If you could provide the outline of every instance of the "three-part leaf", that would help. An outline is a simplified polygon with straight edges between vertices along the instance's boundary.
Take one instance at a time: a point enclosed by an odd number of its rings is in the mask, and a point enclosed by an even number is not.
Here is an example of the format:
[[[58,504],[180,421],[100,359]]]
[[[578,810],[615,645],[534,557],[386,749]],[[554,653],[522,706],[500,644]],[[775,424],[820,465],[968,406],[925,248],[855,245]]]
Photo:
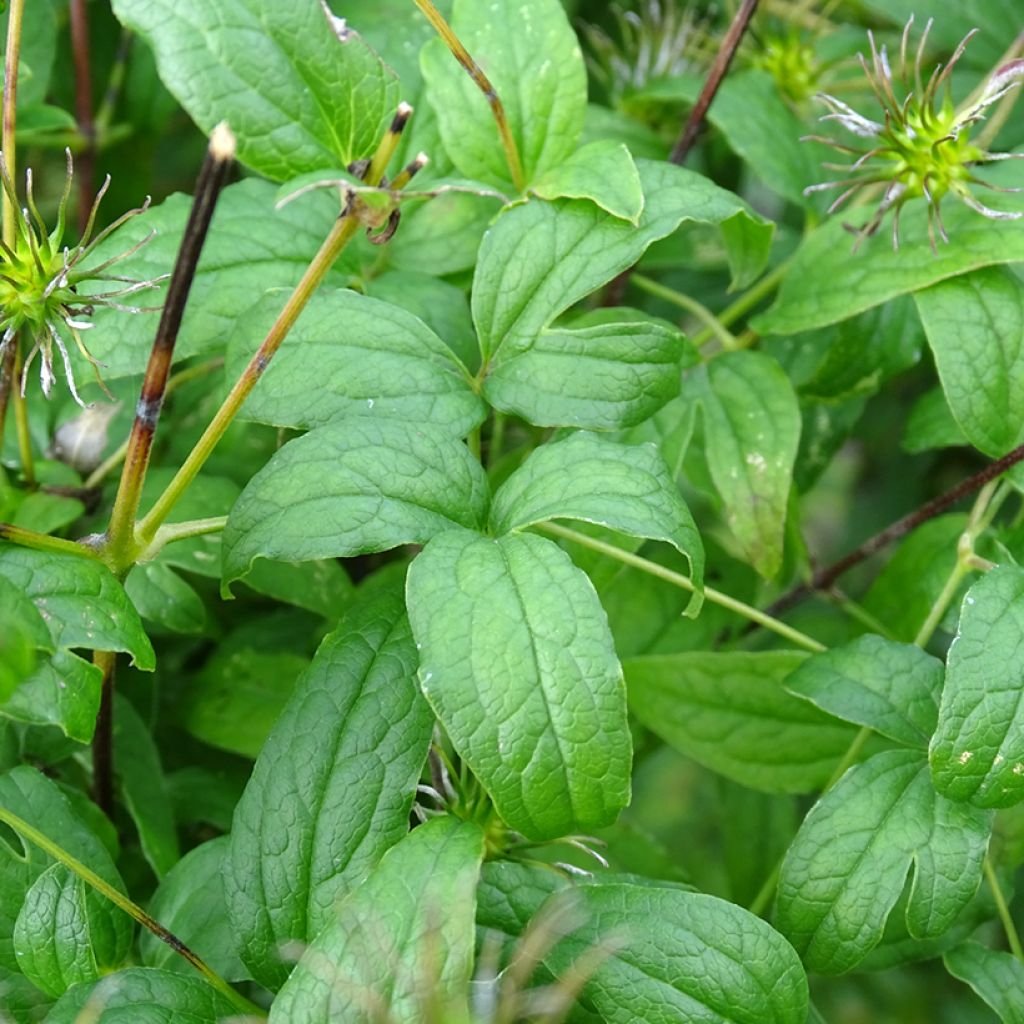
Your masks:
[[[345,1021],[354,1024],[370,1024],[383,1019],[396,1024],[416,1024],[428,1018],[432,1009],[443,1019],[460,1019],[467,1011],[467,993],[474,949],[475,891],[483,853],[483,833],[476,825],[446,816],[426,822],[389,851],[363,884],[342,901],[305,952],[271,1007],[270,1024],[294,1024],[298,1021]]]
[[[416,654],[400,593],[384,590],[359,601],[322,645],[263,747],[246,790],[236,809],[225,878],[228,907],[246,965],[264,986],[278,988],[289,973],[279,954],[283,943],[311,941],[333,918],[336,899],[363,879],[384,852],[406,833],[412,797],[430,740],[432,718],[415,684]]]
[[[784,860],[777,892],[775,923],[798,950],[808,970],[834,975],[854,968],[881,939],[887,916],[901,894],[910,868],[914,864],[914,878],[906,911],[907,928],[915,939],[939,936],[949,928],[977,890],[992,823],[992,813],[951,801],[933,789],[924,756],[917,750],[894,750],[881,753],[853,768],[809,812]]]
[[[462,529],[436,535],[410,566],[407,584],[407,604],[421,659],[419,673],[420,685],[459,753],[490,794],[505,824],[532,839],[547,839],[609,825],[628,801],[631,749],[622,676],[603,609],[589,580],[556,544],[532,534],[511,534],[493,539]]]
[[[432,425],[351,416],[313,431],[285,445],[248,484],[229,516],[223,539],[224,583],[243,577],[256,557],[298,561],[381,551],[409,543],[426,543],[433,535],[458,525],[473,529],[481,525],[489,497],[486,478],[478,461],[449,430]]]
[[[967,801],[979,807],[1009,807],[1024,800],[1024,660],[1024,569],[1008,565],[991,570],[969,589],[963,603],[958,634],[949,650],[938,724],[929,750],[935,787],[952,800]]]

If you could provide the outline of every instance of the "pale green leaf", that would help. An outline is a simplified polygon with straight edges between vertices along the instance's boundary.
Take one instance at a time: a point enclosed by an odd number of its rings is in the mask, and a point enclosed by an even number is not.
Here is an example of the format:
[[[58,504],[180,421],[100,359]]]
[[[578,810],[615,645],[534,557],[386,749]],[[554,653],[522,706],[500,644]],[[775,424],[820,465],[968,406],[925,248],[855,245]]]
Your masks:
[[[1007,807],[1024,800],[1024,661],[1019,654],[1024,647],[1024,569],[1008,565],[992,569],[969,589],[963,603],[957,635],[949,651],[938,725],[932,741],[930,755],[935,788],[953,800],[967,801],[979,807]]]
[[[914,879],[906,911],[908,929],[915,938],[937,937],[949,928],[977,890],[992,823],[992,813],[946,800],[931,787],[927,763],[919,750],[886,751],[851,769],[809,812],[784,860],[777,892],[775,924],[794,944],[809,971],[834,975],[854,968],[881,940],[886,919],[903,890],[909,869],[914,865]]]
[[[364,883],[352,892],[307,949],[271,1007],[270,1024],[334,1024],[373,1024],[383,1018],[394,1024],[420,1024],[429,1014],[432,1001],[445,1019],[460,1019],[468,1009],[466,999],[474,949],[475,891],[483,853],[483,833],[475,824],[444,816],[421,825],[388,852]]]
[[[807,657],[800,652],[701,652],[635,657],[624,661],[631,710],[643,724],[671,746],[714,771],[743,784],[766,792],[806,792],[825,784],[853,738],[854,730],[788,693],[782,683]]]
[[[345,290],[321,290],[304,309],[282,347],[243,408],[243,417],[277,426],[311,428],[351,415],[402,419],[448,427],[453,436],[461,437],[482,420],[485,410],[481,399],[474,393],[467,370],[443,341],[417,317],[399,307]],[[252,353],[254,339],[261,338],[272,325],[287,298],[286,290],[271,290],[245,313],[228,346],[228,373],[232,379],[243,370]]]
[[[295,0],[285,5],[268,0],[224,0],[212,5],[199,0],[180,2],[141,0],[114,0],[114,12],[121,21],[147,39],[155,51],[162,80],[205,134],[225,119],[236,134],[239,160],[266,176],[280,180],[320,167],[344,166],[372,152],[399,100],[396,76],[354,31],[340,39],[320,4],[312,0]]]
[[[547,171],[531,187],[531,191],[541,198],[552,200],[565,197],[587,199],[614,216],[638,224],[644,204],[644,198],[640,176],[632,156],[624,144],[612,141],[596,141],[583,146],[565,160]]]
[[[134,565],[124,582],[125,591],[142,619],[155,626],[173,633],[186,634],[202,634],[207,622],[206,610],[202,600],[193,587],[166,564],[159,562],[150,562]]]
[[[800,409],[790,381],[775,360],[759,352],[741,351],[724,354],[696,370],[687,385],[687,393],[701,404],[704,417],[706,456],[714,485],[723,500],[726,521],[745,556],[763,577],[771,578],[778,572],[782,561],[787,508],[801,429]]]
[[[385,851],[406,833],[412,797],[430,740],[433,719],[414,682],[417,657],[400,594],[386,590],[372,597],[362,597],[324,642],[268,738],[236,811],[225,877],[229,911],[245,962],[258,980],[272,988],[280,987],[289,973],[279,956],[281,942],[312,940],[332,918],[337,898],[360,882]],[[282,833],[282,812],[288,815],[288,833]]]
[[[232,510],[223,537],[224,580],[227,584],[244,575],[257,557],[297,561],[381,551],[408,543],[424,543],[437,533],[457,525],[473,528],[481,524],[488,500],[488,484],[480,464],[448,430],[431,425],[359,417],[333,422],[285,445],[250,482]]]
[[[553,838],[571,832],[585,832],[610,824],[628,801],[631,750],[622,677],[605,616],[590,581],[553,542],[528,534],[512,534],[493,539],[469,531],[453,530],[436,536],[413,562],[408,575],[407,604],[421,658],[420,685],[458,751],[491,795],[499,814],[510,827],[533,839]]]
[[[562,4],[555,0],[497,0],[484,6],[475,0],[455,0],[451,21],[452,30],[484,70],[503,105],[520,156],[526,186],[573,153],[582,128],[586,101],[586,75],[581,51]],[[438,117],[444,148],[456,167],[464,176],[508,189],[513,185],[489,101],[439,38],[428,43],[421,53],[421,66],[427,85],[427,96]]]
[[[892,642],[871,633],[840,647],[812,656],[785,681],[786,689],[832,715],[875,730],[904,745],[926,749],[938,719],[938,703],[943,683],[943,664],[914,645]]]
[[[950,974],[969,985],[998,1015],[1003,1024],[1024,1024],[1024,1006],[1021,1002],[1021,994],[1024,990],[1024,964],[1011,953],[989,949],[975,942],[968,942],[944,955],[944,963]]]
[[[946,398],[955,419],[972,445],[991,456],[1000,456],[1024,441],[1024,285],[1016,275],[1001,267],[990,267],[944,281],[915,295]]]
[[[621,307],[591,311],[567,326],[545,328],[534,338],[512,337],[493,358],[482,392],[491,405],[541,426],[565,426],[600,430],[617,429],[641,423],[680,392],[680,368],[697,362],[697,353],[675,326],[641,312]]]
[[[495,533],[522,529],[548,520],[568,518],[599,524],[632,536],[668,542],[686,557],[697,592],[689,605],[694,615],[699,608],[704,556],[699,533],[657,448],[650,444],[628,446],[582,432],[537,448],[497,491],[492,504],[490,520]]]

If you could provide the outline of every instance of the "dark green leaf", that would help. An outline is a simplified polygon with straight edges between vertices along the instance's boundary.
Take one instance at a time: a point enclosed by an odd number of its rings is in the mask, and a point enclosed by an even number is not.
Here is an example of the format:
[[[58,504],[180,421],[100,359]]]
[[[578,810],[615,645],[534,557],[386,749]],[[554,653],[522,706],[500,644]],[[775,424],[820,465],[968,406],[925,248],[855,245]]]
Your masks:
[[[356,603],[338,628],[324,642],[267,740],[235,815],[226,880],[229,909],[245,962],[260,982],[276,989],[289,974],[279,955],[281,942],[312,940],[331,919],[337,897],[360,882],[385,851],[406,833],[411,800],[431,737],[432,718],[415,684],[416,654],[400,594],[386,591]],[[287,843],[282,844],[282,812],[288,815]]]
[[[854,736],[854,730],[786,692],[783,682],[807,657],[800,652],[701,652],[631,658],[624,661],[631,710],[645,726],[678,750],[707,767],[747,786],[770,792],[805,792],[825,784]]]
[[[874,635],[866,635],[844,646],[812,656],[787,679],[785,686],[791,693],[804,698],[832,715],[873,729],[905,745],[926,750],[938,718],[938,701],[942,690],[943,668],[942,663],[915,646],[896,643]]]
[[[979,807],[1007,807],[1024,800],[1024,705],[1021,695],[1024,684],[1024,660],[1019,656],[1024,643],[1024,570],[1013,565],[994,568],[970,588],[964,599],[957,636],[950,648],[938,724],[930,749],[933,778],[936,788],[954,801],[967,801]]]
[[[420,685],[459,752],[483,784],[507,825],[535,840],[609,825],[628,801],[631,749],[621,671],[603,610],[588,579],[553,542],[528,534],[512,534],[493,539],[468,531],[454,530],[436,536],[410,566],[406,600],[421,658]]]
[[[324,426],[285,445],[251,481],[231,512],[223,539],[224,583],[243,577],[258,556],[298,561],[386,550],[407,543],[424,543],[435,534],[456,525],[472,528],[482,524],[488,499],[488,485],[481,466],[448,430],[430,425],[357,417]]]
[[[201,598],[191,586],[166,564],[159,562],[151,562],[136,565],[125,580],[124,587],[135,608],[143,619],[155,626],[171,632],[183,634],[198,634],[204,630],[207,620],[206,610]]]
[[[969,985],[998,1015],[1003,1024],[1024,1024],[1024,1008],[1019,997],[1024,989],[1024,964],[1010,953],[989,949],[975,942],[969,942],[944,955],[944,963],[950,974]]]
[[[20,684],[9,700],[0,707],[0,713],[14,720],[34,725],[56,725],[69,739],[88,744],[93,736],[101,695],[102,669],[66,651],[61,650],[37,665],[36,670]]]
[[[445,816],[425,823],[391,849],[362,885],[353,891],[309,946],[272,1006],[269,1024],[294,1024],[298,1020],[319,1024],[342,1020],[354,1024],[372,1024],[383,1015],[393,1024],[421,1024],[433,1003],[443,1020],[465,1015],[474,944],[475,891],[483,852],[483,833],[476,825]]]

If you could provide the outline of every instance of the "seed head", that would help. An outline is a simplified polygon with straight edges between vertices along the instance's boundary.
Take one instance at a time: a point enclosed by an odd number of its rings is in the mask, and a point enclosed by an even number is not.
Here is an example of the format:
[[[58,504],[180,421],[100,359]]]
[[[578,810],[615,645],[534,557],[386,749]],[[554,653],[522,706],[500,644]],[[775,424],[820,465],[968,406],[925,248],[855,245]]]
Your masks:
[[[133,313],[145,312],[145,308],[123,305],[117,299],[154,286],[163,278],[141,281],[108,272],[116,263],[137,251],[153,237],[152,233],[125,251],[93,267],[83,266],[98,245],[127,220],[149,208],[149,197],[141,207],[127,212],[94,236],[93,232],[100,203],[110,184],[109,175],[96,196],[80,241],[74,246],[64,245],[67,205],[74,173],[71,154],[67,149],[67,173],[54,228],[48,232],[34,201],[32,169],[26,171],[26,206],[21,206],[2,152],[0,156],[1,184],[14,210],[16,235],[12,247],[0,240],[0,356],[21,330],[32,340],[19,384],[24,396],[30,369],[38,355],[40,362],[40,387],[48,398],[56,378],[53,365],[55,348],[60,355],[69,389],[76,402],[85,407],[78,393],[66,339],[68,335],[92,366],[101,387],[106,391],[99,373],[99,366],[82,340],[82,332],[95,326],[87,319],[98,305]],[[89,279],[117,283],[110,291],[79,297],[78,286]]]
[[[989,152],[969,140],[973,126],[984,119],[986,109],[1020,84],[1024,77],[1024,60],[1014,60],[995,68],[978,90],[958,107],[953,104],[950,84],[952,71],[975,32],[968,33],[946,65],[937,64],[925,80],[924,55],[932,20],[928,22],[912,55],[908,52],[913,22],[912,16],[903,30],[896,76],[893,72],[886,47],[879,48],[869,31],[871,61],[859,56],[864,71],[881,108],[881,120],[870,119],[832,95],[821,93],[816,97],[829,109],[822,121],[835,121],[865,144],[853,147],[822,136],[809,136],[855,158],[851,164],[824,166],[852,173],[848,177],[811,186],[804,194],[833,189],[843,190],[828,210],[832,213],[865,187],[883,188],[881,199],[868,223],[856,230],[856,246],[876,232],[889,210],[893,211],[893,246],[899,248],[899,215],[906,202],[921,197],[927,202],[929,240],[935,252],[937,236],[948,243],[940,209],[943,198],[951,193],[981,215],[998,220],[1020,219],[1024,214],[991,209],[978,200],[970,189],[971,184],[1000,191],[1019,191],[1015,189],[999,189],[976,176],[972,168],[987,163],[1022,155]]]

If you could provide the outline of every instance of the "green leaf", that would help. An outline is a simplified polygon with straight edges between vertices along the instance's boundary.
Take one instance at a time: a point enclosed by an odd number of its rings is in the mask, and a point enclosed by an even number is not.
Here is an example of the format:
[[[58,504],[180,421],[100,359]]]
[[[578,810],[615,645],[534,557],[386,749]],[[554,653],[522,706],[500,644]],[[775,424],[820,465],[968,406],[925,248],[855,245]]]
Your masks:
[[[934,357],[942,387],[954,417],[972,445],[989,455],[999,457],[1024,441],[1024,286],[1015,274],[1002,267],[989,267],[953,278],[914,294]]]
[[[94,983],[75,986],[60,999],[45,1018],[44,1024],[82,1024],[85,1008],[102,1007],[94,1024],[216,1024],[226,1018],[237,1017],[237,1008],[205,980],[193,973],[188,975],[150,968],[132,967],[112,974]]]
[[[267,595],[287,604],[310,611],[334,622],[353,599],[355,588],[339,562],[335,560],[321,560],[299,563],[273,562],[259,559],[245,580],[245,585],[259,593]]]
[[[27,840],[15,841],[0,841],[0,965],[19,971],[23,956],[50,956],[58,940],[66,960],[71,943],[88,943],[88,932],[58,936],[58,927],[63,927],[53,884],[45,884],[33,892],[33,884],[55,861]],[[0,776],[0,805],[60,843],[61,847],[118,889],[125,889],[109,853],[101,841],[73,811],[69,802],[56,784],[29,766],[19,766]],[[25,915],[31,924],[31,950],[26,942],[18,942],[20,955],[16,955],[12,938],[19,915]]]
[[[414,682],[417,657],[400,593],[385,590],[357,602],[321,647],[268,738],[235,814],[225,880],[229,910],[245,961],[255,977],[268,987],[279,988],[289,973],[279,956],[282,942],[312,940],[331,919],[337,898],[362,880],[386,850],[406,833],[411,802],[431,737],[432,717]],[[286,838],[282,836],[282,809],[289,820]]]
[[[269,0],[226,0],[214,7],[199,0],[184,3],[114,0],[114,12],[121,21],[147,39],[156,53],[161,79],[205,134],[224,119],[236,132],[239,160],[270,178],[281,180],[322,167],[344,166],[372,152],[398,102],[397,78],[356,32],[337,34],[321,6],[311,0],[280,5]]]
[[[668,235],[687,222],[718,225],[725,235],[736,279],[742,267],[758,272],[766,257],[773,227],[750,211],[742,201],[700,175],[669,164],[637,160],[646,203],[637,227],[608,215],[587,201],[530,202],[504,209],[482,240],[474,281],[471,307],[485,361],[489,367],[506,344],[514,351],[531,347],[560,314],[635,263],[653,241]],[[738,248],[745,234],[748,245]]]
[[[589,580],[556,544],[531,534],[512,534],[493,539],[455,529],[436,536],[410,566],[406,602],[421,657],[419,684],[459,753],[486,788],[506,825],[532,839],[547,839],[610,825],[628,801],[631,750],[622,677],[604,612]]]
[[[539,426],[565,426],[604,430],[632,426],[646,419],[680,392],[680,365],[691,365],[699,360],[696,353],[676,327],[641,312],[619,307],[593,311],[574,321],[570,327],[545,328],[534,339],[516,338],[504,344],[491,363],[482,393],[493,407],[516,414]]]
[[[456,35],[485,71],[502,102],[521,159],[526,185],[534,183],[543,173],[563,162],[574,150],[582,128],[587,92],[585,69],[579,44],[559,0],[498,0],[485,8],[473,0],[455,0],[450,24]],[[448,155],[462,175],[510,190],[512,181],[489,102],[439,38],[428,43],[421,53],[421,67],[427,86],[427,96],[438,117],[442,140]]]
[[[968,942],[944,955],[944,964],[951,975],[968,984],[981,999],[996,1012],[1003,1024],[1024,1024],[1024,1010],[1021,1005],[1020,994],[1024,989],[1024,964],[1010,953],[989,949],[975,942]]]
[[[249,976],[238,955],[238,940],[228,913],[222,869],[227,859],[230,841],[229,836],[220,836],[195,847],[170,869],[159,885],[148,906],[151,915],[209,964],[216,972],[229,981],[243,981]],[[189,963],[149,930],[140,932],[139,946],[143,965],[191,975],[193,970]]]
[[[809,971],[834,975],[854,968],[880,941],[887,916],[902,892],[909,868],[914,867],[914,880],[906,912],[908,929],[915,938],[935,937],[947,930],[978,889],[992,822],[992,813],[949,801],[932,788],[925,759],[918,750],[885,751],[850,769],[807,815],[783,863],[777,894],[775,924],[794,944]]]
[[[690,602],[691,615],[699,611],[704,559],[703,546],[695,524],[655,445],[628,446],[582,432],[536,449],[495,493],[489,521],[496,534],[518,530],[553,519],[569,518],[600,524],[628,535],[667,542],[683,553],[698,591]]]
[[[989,220],[959,203],[947,204],[942,216],[952,242],[932,252],[926,228],[924,202],[909,204],[900,218],[901,243],[898,251],[894,251],[886,229],[865,242],[855,254],[851,252],[852,241],[839,217],[817,229],[803,242],[785,276],[774,306],[751,322],[754,330],[761,334],[791,334],[838,322],[903,294],[910,293],[981,267],[1024,260],[1024,234],[1014,222]],[[1000,168],[987,176],[995,184],[1013,184],[1010,174]],[[821,281],[828,281],[828,288],[821,288]]]
[[[207,622],[206,610],[201,598],[191,586],[166,564],[159,562],[149,562],[134,566],[124,582],[125,591],[141,617],[153,625],[174,633],[185,634],[198,634],[203,632]]]
[[[129,917],[61,864],[53,864],[37,878],[28,892],[16,922],[13,936],[19,968],[36,986],[53,997],[61,996],[72,985],[96,980],[122,964],[127,957],[132,943],[133,925]]]
[[[593,142],[583,146],[565,160],[547,171],[531,187],[531,191],[542,199],[574,198],[587,199],[614,216],[637,225],[644,206],[644,195],[638,170],[631,154],[624,144],[608,140]]]
[[[424,543],[436,534],[458,524],[470,528],[480,525],[486,512],[488,485],[480,464],[448,430],[427,423],[419,424],[361,417],[334,422],[286,444],[250,482],[232,510],[223,537],[223,577],[226,585],[244,575],[257,557],[297,561],[382,551],[407,543]]]
[[[764,578],[774,577],[781,568],[787,508],[801,429],[799,405],[790,382],[775,360],[759,352],[742,351],[726,353],[695,370],[686,388],[701,405],[704,417],[706,456],[714,484],[724,503],[726,520],[744,555]]]
[[[83,648],[88,650],[127,651],[138,668],[149,671],[156,665],[154,652],[137,614],[121,585],[109,570],[98,562],[87,558],[4,545],[0,550],[0,574],[30,598],[38,610],[42,608],[54,644],[59,648]]]
[[[468,1011],[466,996],[473,959],[475,892],[483,851],[483,833],[476,825],[445,816],[428,821],[390,850],[365,882],[348,897],[308,948],[272,1005],[269,1024],[341,1021],[370,1024],[383,1016],[395,1024],[420,1024],[432,1004],[444,1019],[457,1019]]]
[[[788,693],[782,684],[807,656],[798,652],[700,652],[631,658],[623,661],[631,710],[643,724],[671,746],[714,771],[750,787],[769,792],[807,792],[826,783],[852,739],[855,731]]]
[[[35,725],[56,725],[69,739],[82,743],[89,743],[92,739],[100,703],[103,672],[98,667],[64,650],[59,650],[48,659],[37,665],[36,670],[21,683],[10,698],[0,708],[0,714],[15,720]]]
[[[171,801],[157,747],[149,727],[128,700],[117,695],[114,716],[114,763],[124,804],[137,829],[143,854],[159,880],[179,861],[180,855]]]
[[[902,442],[903,449],[908,453],[917,454],[935,449],[962,446],[968,444],[968,440],[954,418],[941,388],[936,387],[922,395],[912,406]]]
[[[465,436],[485,415],[484,405],[472,388],[468,372],[446,344],[418,318],[402,308],[345,290],[321,291],[306,306],[293,329],[243,409],[244,417],[277,426],[311,428],[351,415],[402,419],[447,427],[455,438]],[[228,373],[232,379],[243,370],[253,351],[253,340],[263,336],[276,318],[288,295],[278,288],[267,293],[245,315],[229,344]]]
[[[943,683],[943,664],[914,645],[896,643],[869,633],[841,647],[812,656],[787,679],[785,686],[788,691],[811,702],[829,714],[872,729],[904,745],[926,750],[938,718],[938,705]]]
[[[0,707],[13,695],[19,684],[32,674],[37,662],[37,652],[41,650],[52,652],[54,648],[47,625],[28,596],[5,577],[0,577],[0,656]]]
[[[584,922],[544,956],[544,965],[557,977],[581,966],[596,950],[609,952],[584,982],[583,994],[609,1024],[674,1024],[680,1020],[720,1024],[806,1024],[808,1008],[807,980],[791,945],[769,925],[738,906],[708,895],[661,887],[595,883],[557,894],[549,905],[564,904]]]
[[[967,801],[979,807],[1009,807],[1024,800],[1024,703],[1020,697],[1024,683],[1024,661],[1018,656],[1024,642],[1024,569],[1008,565],[992,569],[971,587],[964,599],[957,636],[950,648],[938,724],[929,750],[935,787],[952,800]]]
[[[326,194],[313,195],[277,210],[275,186],[251,177],[224,189],[194,278],[175,349],[177,360],[201,354],[223,353],[226,342],[257,295],[270,288],[294,286],[317,251],[338,212],[337,198]],[[131,219],[97,249],[93,257],[96,264],[124,252],[155,231],[155,236],[137,252],[117,264],[116,272],[140,280],[152,280],[171,272],[191,206],[191,198],[177,193],[140,216]],[[144,372],[157,323],[155,314],[131,315],[97,306],[88,340],[90,352],[102,363],[105,380]],[[344,287],[349,280],[344,256],[326,275],[324,287]],[[140,306],[158,306],[164,301],[166,283],[133,296]],[[101,281],[80,286],[83,293],[110,290],[110,283]],[[249,354],[255,351],[263,337],[249,334]]]

